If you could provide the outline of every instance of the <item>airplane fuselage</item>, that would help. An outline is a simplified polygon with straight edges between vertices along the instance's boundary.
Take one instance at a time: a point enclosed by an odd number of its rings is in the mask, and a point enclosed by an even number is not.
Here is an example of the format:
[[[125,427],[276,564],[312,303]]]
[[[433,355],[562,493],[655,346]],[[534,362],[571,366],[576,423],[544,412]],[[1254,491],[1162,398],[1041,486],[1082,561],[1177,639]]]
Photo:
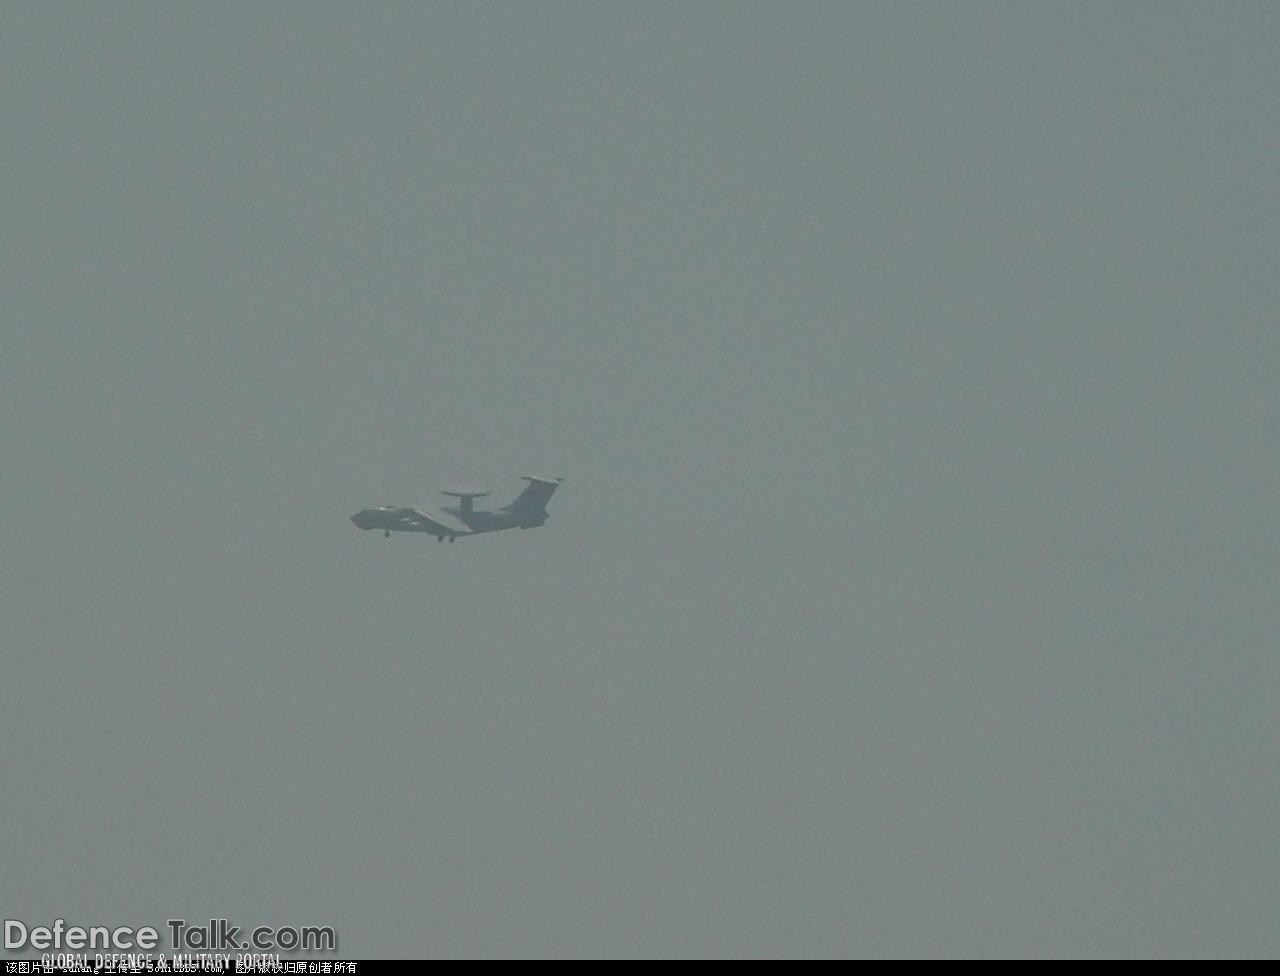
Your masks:
[[[421,521],[417,509],[392,506],[380,506],[359,511],[349,519],[358,527],[364,530],[419,532],[440,536],[459,536],[469,534],[478,534],[512,528],[532,528],[540,526],[550,517],[547,512],[531,513],[519,513],[500,511],[475,511],[465,512],[459,507],[441,507],[442,511],[455,518],[467,528],[469,532],[453,531]]]

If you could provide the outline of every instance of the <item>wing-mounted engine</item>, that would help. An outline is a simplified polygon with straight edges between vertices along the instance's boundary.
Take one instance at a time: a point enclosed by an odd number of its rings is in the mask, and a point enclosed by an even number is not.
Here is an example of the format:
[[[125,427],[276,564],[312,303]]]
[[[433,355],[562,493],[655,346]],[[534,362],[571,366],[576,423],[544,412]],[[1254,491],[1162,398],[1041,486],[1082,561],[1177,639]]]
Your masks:
[[[490,494],[490,491],[482,491],[458,489],[441,490],[441,494],[460,499],[460,511],[464,514],[470,514],[473,510],[474,499],[484,497]]]

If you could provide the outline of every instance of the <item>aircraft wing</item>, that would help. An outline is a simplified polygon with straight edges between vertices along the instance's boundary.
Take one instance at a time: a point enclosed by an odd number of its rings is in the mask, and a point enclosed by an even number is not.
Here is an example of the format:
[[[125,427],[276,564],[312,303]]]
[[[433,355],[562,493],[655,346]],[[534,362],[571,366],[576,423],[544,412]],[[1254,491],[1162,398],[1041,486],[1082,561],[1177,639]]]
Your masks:
[[[472,529],[455,516],[436,510],[424,510],[415,508],[411,517],[414,525],[424,531],[440,534],[453,535],[464,535],[471,534]]]

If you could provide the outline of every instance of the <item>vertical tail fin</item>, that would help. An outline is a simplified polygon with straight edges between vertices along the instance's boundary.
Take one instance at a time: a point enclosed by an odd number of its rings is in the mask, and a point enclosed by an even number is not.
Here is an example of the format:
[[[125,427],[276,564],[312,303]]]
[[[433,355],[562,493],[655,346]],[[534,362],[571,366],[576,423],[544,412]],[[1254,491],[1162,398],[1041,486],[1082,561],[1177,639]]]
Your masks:
[[[545,512],[546,506],[563,479],[559,478],[552,479],[529,476],[523,476],[529,483],[519,496],[503,509],[504,511],[533,514],[539,512]]]

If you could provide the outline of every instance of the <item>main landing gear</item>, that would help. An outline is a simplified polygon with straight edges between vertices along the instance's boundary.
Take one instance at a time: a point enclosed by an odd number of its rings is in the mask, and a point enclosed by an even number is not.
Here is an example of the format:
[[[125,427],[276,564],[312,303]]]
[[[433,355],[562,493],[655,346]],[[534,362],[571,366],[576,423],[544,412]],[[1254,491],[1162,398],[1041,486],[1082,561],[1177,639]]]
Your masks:
[[[391,535],[390,530],[384,530],[384,537],[389,539]]]

